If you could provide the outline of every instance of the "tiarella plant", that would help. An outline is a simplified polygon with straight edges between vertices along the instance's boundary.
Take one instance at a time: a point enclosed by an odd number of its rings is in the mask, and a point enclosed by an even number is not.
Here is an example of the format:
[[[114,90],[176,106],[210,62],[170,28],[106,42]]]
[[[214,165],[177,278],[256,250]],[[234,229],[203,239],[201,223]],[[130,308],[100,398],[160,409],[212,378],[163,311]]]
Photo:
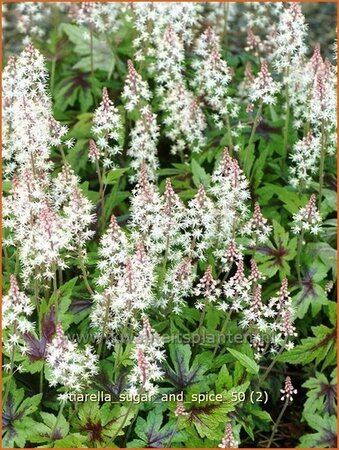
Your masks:
[[[335,149],[336,145],[336,68],[333,51],[335,4],[319,4],[313,9],[300,3],[139,3],[10,3],[4,4],[3,138],[3,383],[3,447],[138,448],[336,447],[336,251]],[[313,26],[319,14],[327,14],[326,33]]]

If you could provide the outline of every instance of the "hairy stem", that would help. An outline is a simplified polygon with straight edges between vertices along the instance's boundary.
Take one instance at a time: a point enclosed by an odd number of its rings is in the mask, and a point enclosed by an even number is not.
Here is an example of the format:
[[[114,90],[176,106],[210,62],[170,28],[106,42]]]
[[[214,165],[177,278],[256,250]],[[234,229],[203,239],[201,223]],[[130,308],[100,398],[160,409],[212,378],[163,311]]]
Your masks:
[[[224,2],[223,5],[223,25],[222,42],[224,42],[225,46],[226,50],[228,46],[228,30],[227,25],[229,9],[229,2]]]
[[[289,74],[289,70],[287,67],[285,76],[286,76],[285,96],[286,104],[286,112],[284,129],[283,140],[283,158],[284,164],[287,164],[287,156],[288,136],[289,127],[290,113],[290,102],[289,91],[288,80]]]
[[[296,263],[297,277],[299,285],[302,286],[301,271],[301,264],[300,259],[301,257],[302,247],[304,236],[304,231],[302,230],[298,240],[297,248]]]
[[[204,308],[204,309],[200,317],[199,324],[197,330],[197,335],[200,335],[201,328],[204,322],[204,320],[206,316],[206,304]]]
[[[15,267],[15,271],[14,273],[16,277],[19,274],[20,264],[19,252],[17,249],[16,254]]]
[[[234,148],[232,136],[230,121],[228,112],[225,116],[227,132],[229,148],[230,157],[231,156],[233,155],[233,148]]]
[[[40,393],[43,394],[43,389],[44,373],[44,364],[43,362],[42,368],[40,372],[39,390]]]
[[[118,435],[123,428],[126,422],[133,405],[133,402],[130,402],[130,403],[122,422],[118,429],[111,439],[111,442],[114,442],[114,440]]]
[[[168,257],[169,249],[170,239],[169,234],[168,232],[166,239],[166,246],[164,258],[163,265],[163,272],[165,273]]]
[[[94,295],[94,292],[90,285],[88,280],[87,273],[84,262],[82,254],[80,247],[78,250],[78,254],[81,272],[82,272],[84,282],[87,290],[91,296]]]
[[[4,258],[4,263],[7,274],[11,273],[10,272],[9,259],[7,248],[4,244],[3,248]]]
[[[221,336],[223,335],[226,329],[230,319],[232,311],[230,310],[223,325],[221,330],[220,335]],[[219,339],[218,339],[215,347],[213,352],[213,356],[214,358],[218,350],[220,344]]]
[[[320,157],[319,178],[319,186],[318,207],[319,211],[321,207],[322,196],[323,186],[324,172],[325,152],[325,146],[326,148],[325,141],[325,126],[324,121],[323,119],[321,126],[321,144]]]
[[[285,402],[281,411],[275,423],[273,428],[272,433],[269,440],[267,445],[266,448],[270,448],[277,430],[281,420],[284,414],[288,404],[288,399],[286,398]]]
[[[10,356],[10,367],[8,380],[3,398],[2,397],[2,402],[3,408],[5,408],[8,397],[10,390],[12,379],[14,366],[14,362],[15,350],[14,346],[12,346]]]
[[[262,100],[261,100],[254,120],[250,136],[245,155],[244,167],[244,171],[246,175],[248,170],[247,166],[248,164],[250,147],[252,146],[257,127],[259,123],[262,111],[263,104]]]
[[[57,428],[58,423],[61,417],[65,404],[65,402],[62,402],[60,405],[60,406],[57,418],[53,428],[51,432],[51,439],[53,439],[53,436]]]
[[[102,331],[99,344],[98,350],[99,360],[100,358],[102,353],[106,329],[106,325],[108,320],[109,310],[109,300],[106,296],[106,300],[105,313],[104,320],[102,328]]]
[[[38,317],[38,323],[40,339],[42,336],[42,320],[40,307],[39,298],[39,288],[38,284],[37,273],[35,273],[34,282],[34,300],[37,311]]]
[[[104,196],[104,189],[103,178],[101,173],[98,159],[96,159],[96,168],[98,177],[99,185],[99,193],[101,205],[101,225],[103,226],[104,209],[105,205]]]
[[[58,312],[58,298],[57,281],[57,269],[55,266],[53,272],[54,272],[53,281],[53,293],[55,297],[55,310],[56,320],[57,322]]]
[[[267,368],[264,374],[259,380],[257,384],[255,389],[259,386],[261,386],[266,379],[276,363],[280,355],[281,355],[285,348],[287,341],[288,337],[286,337],[278,352],[270,364]]]
[[[53,97],[54,88],[55,82],[56,62],[56,58],[55,56],[52,60],[51,72],[50,81],[50,88],[51,96]]]

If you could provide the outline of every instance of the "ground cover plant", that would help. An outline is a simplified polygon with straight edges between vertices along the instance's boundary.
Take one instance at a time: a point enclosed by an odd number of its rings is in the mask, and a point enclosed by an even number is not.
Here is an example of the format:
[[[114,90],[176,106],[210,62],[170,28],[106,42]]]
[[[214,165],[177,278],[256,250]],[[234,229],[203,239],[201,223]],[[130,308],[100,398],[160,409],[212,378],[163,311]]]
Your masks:
[[[295,3],[58,3],[4,3],[3,119],[3,291],[2,314],[3,344],[3,447],[81,448],[150,447],[216,448],[336,447],[336,171],[336,80],[335,3],[303,4]]]

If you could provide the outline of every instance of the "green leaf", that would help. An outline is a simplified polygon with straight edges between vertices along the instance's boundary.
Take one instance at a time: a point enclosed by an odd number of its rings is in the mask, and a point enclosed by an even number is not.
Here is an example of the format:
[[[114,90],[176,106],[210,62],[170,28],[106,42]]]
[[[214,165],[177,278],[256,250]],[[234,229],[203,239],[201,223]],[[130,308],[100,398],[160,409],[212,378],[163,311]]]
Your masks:
[[[17,389],[14,381],[12,381],[11,390],[8,396],[6,404],[4,407],[4,413],[7,418],[7,422],[3,424],[3,447],[12,448],[17,446],[21,448],[25,447],[26,440],[30,437],[30,432],[34,427],[36,423],[29,415],[33,414],[37,410],[42,398],[42,394],[38,394],[24,399],[25,393],[24,389]]]
[[[100,196],[98,192],[89,190],[89,182],[87,181],[83,183],[80,186],[83,193],[90,201],[94,203],[94,204],[98,202]]]
[[[119,205],[131,195],[128,191],[119,191],[119,183],[116,183],[108,196],[105,197],[105,200],[104,217],[106,221],[111,215],[113,211],[113,209]]]
[[[69,151],[66,157],[67,160],[70,164],[73,169],[76,173],[79,173],[80,169],[84,169],[86,166],[88,162],[88,140],[84,139],[78,139],[76,143],[73,148]]]
[[[112,416],[113,420],[104,425],[103,435],[109,438],[126,434],[123,429],[130,425],[137,412],[137,405],[131,404],[133,405],[122,406],[118,405],[113,408],[112,412]],[[110,408],[110,405],[105,405],[100,409],[105,411],[105,408]],[[105,413],[101,419],[101,420],[105,419]],[[106,418],[105,422],[108,420]]]
[[[230,375],[226,365],[223,365],[220,370],[215,384],[216,388],[216,392],[218,393],[226,388],[226,389],[230,389],[232,388],[233,380],[231,375]]]
[[[312,243],[308,244],[308,248],[313,256],[314,257],[319,257],[326,267],[326,272],[331,269],[335,278],[337,271],[337,250],[332,247],[326,242],[318,242],[316,243]]]
[[[87,439],[86,436],[84,436],[79,433],[72,433],[70,434],[64,438],[56,440],[54,444],[54,448],[63,448],[72,449],[81,448],[85,447],[85,443]]]
[[[175,386],[181,389],[185,389],[196,383],[203,382],[203,375],[211,365],[212,361],[210,357],[211,353],[207,352],[199,355],[195,357],[191,364],[191,358],[192,352],[189,344],[172,344],[169,345],[171,361],[173,365],[173,369],[167,362],[164,365],[166,379],[169,381]]]
[[[62,23],[60,28],[68,37],[71,42],[75,45],[74,50],[79,55],[83,57],[73,66],[74,69],[78,69],[90,73],[93,62],[93,69],[105,71],[110,75],[112,74],[115,64],[115,57],[111,49],[104,39],[99,39],[92,35],[92,42],[87,28],[72,24]]]
[[[176,423],[175,421],[168,421],[162,428],[163,416],[160,408],[155,408],[148,413],[147,420],[140,417],[137,420],[135,428],[135,432],[140,439],[132,442],[128,444],[128,447],[132,447],[139,442],[143,443],[142,447],[157,448],[166,447],[171,442],[182,442],[185,436],[183,432],[177,430]]]
[[[245,367],[248,372],[252,374],[258,374],[259,370],[259,367],[255,361],[246,355],[234,349],[228,348],[226,349],[239,361],[241,365]]]
[[[331,329],[323,325],[315,327],[311,327],[315,337],[309,337],[302,340],[302,343],[291,350],[285,352],[279,356],[278,361],[283,362],[287,362],[291,364],[300,364],[305,365],[315,360],[317,365],[323,361],[323,368],[333,364],[335,364],[336,356],[336,329]]]
[[[309,425],[317,431],[317,433],[304,435],[300,440],[300,445],[298,445],[298,448],[337,448],[337,421],[336,416],[330,416],[327,414],[323,415],[319,415],[307,414],[305,417]]]
[[[200,166],[196,159],[192,159],[191,164],[192,171],[193,177],[193,181],[196,187],[198,188],[201,183],[205,186],[203,187],[208,187],[210,183],[210,177],[206,172],[204,168]]]
[[[109,184],[107,185],[114,184],[121,178],[121,176],[129,170],[128,168],[121,168],[117,169],[114,169],[109,171],[105,176],[103,180],[104,184]]]
[[[307,388],[307,400],[304,405],[304,410],[303,414],[305,415],[325,412],[331,415],[336,413],[337,384],[336,375],[337,370],[333,371],[331,382],[330,383],[324,373],[316,372],[316,376],[308,379],[303,385],[303,387]]]
[[[269,155],[270,151],[270,147],[266,145],[265,149],[260,151],[260,156],[256,160],[254,164],[253,169],[252,175],[254,179],[254,188],[257,188],[260,184],[262,180],[264,173],[264,169],[267,157]]]
[[[88,144],[88,142],[91,136],[91,132],[92,124],[93,113],[89,113],[87,112],[77,116],[77,120],[78,120],[74,126],[73,124],[73,126],[67,135],[69,138],[82,139],[86,139]],[[72,150],[70,150],[71,154]],[[88,146],[87,149],[88,151]]]

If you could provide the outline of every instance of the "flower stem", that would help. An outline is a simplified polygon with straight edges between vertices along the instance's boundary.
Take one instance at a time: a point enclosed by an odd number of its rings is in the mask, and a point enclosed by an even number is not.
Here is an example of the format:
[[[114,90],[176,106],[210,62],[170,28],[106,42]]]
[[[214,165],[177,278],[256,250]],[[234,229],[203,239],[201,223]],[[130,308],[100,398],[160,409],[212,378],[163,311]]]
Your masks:
[[[302,286],[301,271],[301,264],[300,259],[302,250],[302,246],[304,237],[304,231],[302,230],[298,240],[297,248],[296,263],[297,276],[299,285]]]
[[[93,82],[94,70],[94,51],[93,29],[91,25],[90,30],[90,62],[91,76]]]
[[[4,263],[6,270],[7,274],[9,274],[10,273],[9,260],[8,252],[6,246],[3,246],[4,258]]]
[[[78,255],[80,264],[80,268],[83,276],[83,278],[86,288],[91,296],[94,295],[94,292],[90,285],[88,280],[87,273],[84,262],[83,258],[80,247],[78,250]]]
[[[285,346],[287,342],[288,337],[286,337],[278,352],[275,357],[267,368],[264,374],[259,380],[254,390],[258,387],[262,385],[263,381],[264,382],[276,363],[280,355],[281,355],[285,348]]]
[[[15,350],[14,346],[12,346],[10,356],[10,367],[9,376],[4,395],[2,399],[2,404],[4,409],[6,406],[6,404],[10,390],[13,372],[14,364],[14,360]]]
[[[226,329],[230,318],[231,316],[232,311],[230,310],[222,327],[220,334],[222,336]],[[213,357],[215,356],[218,350],[219,346],[219,340],[217,340],[217,342],[213,352]]]
[[[54,272],[53,281],[53,293],[55,297],[55,312],[56,320],[57,322],[58,312],[58,298],[57,281],[57,269],[55,266],[53,272]]]
[[[323,119],[321,126],[321,145],[320,158],[319,179],[319,187],[318,206],[319,211],[321,207],[322,196],[323,186],[324,172],[325,152],[325,130],[324,121]]]
[[[169,249],[170,239],[169,234],[168,232],[166,239],[166,246],[164,258],[163,263],[163,273],[165,273],[168,257]]]
[[[232,136],[231,129],[230,121],[228,112],[225,116],[227,132],[229,148],[230,157],[231,156],[233,155],[233,148],[234,148]]]
[[[286,108],[286,112],[284,129],[283,140],[283,156],[284,164],[287,164],[287,155],[288,135],[289,128],[290,110],[290,104],[289,91],[288,80],[289,74],[289,70],[287,67],[286,72],[286,83],[285,90]]]
[[[131,401],[121,424],[116,432],[111,439],[111,442],[114,442],[114,440],[118,435],[124,426],[128,418],[128,417],[133,405],[133,402]]]
[[[229,4],[228,2],[224,2],[223,5],[223,25],[222,42],[224,42],[225,46],[226,50],[228,46],[228,34],[227,25],[229,9]]]
[[[102,328],[102,332],[101,334],[100,341],[98,349],[99,360],[100,358],[102,353],[104,341],[105,339],[106,326],[108,318],[109,312],[109,300],[107,296],[106,299],[106,303],[104,320]]]
[[[15,268],[14,274],[17,276],[19,273],[20,266],[20,262],[19,253],[17,249],[16,253]]]
[[[43,393],[43,389],[44,373],[44,364],[43,362],[42,368],[40,372],[40,378],[39,387],[39,391],[42,395]]]
[[[262,100],[261,100],[254,120],[249,140],[246,150],[245,156],[244,167],[244,171],[247,176],[247,167],[249,155],[250,148],[253,143],[254,138],[256,130],[260,120],[260,118],[262,111],[263,104]]]
[[[113,373],[115,376],[115,372],[118,366],[119,360],[122,353],[121,350],[122,350],[122,346],[121,342],[117,342],[116,358],[115,359],[113,369]]]
[[[58,423],[61,417],[65,404],[65,402],[62,402],[60,405],[60,406],[57,418],[53,428],[51,432],[51,439],[53,439],[53,436],[57,428]]]
[[[204,322],[204,320],[206,316],[206,306],[205,306],[203,311],[200,317],[199,325],[198,326],[197,331],[197,335],[200,335],[201,328]]]
[[[104,213],[104,205],[105,207],[104,198],[104,190],[103,179],[101,173],[98,159],[96,159],[96,166],[99,184],[99,193],[101,205],[101,218],[103,217]]]
[[[42,321],[40,304],[39,299],[39,289],[37,275],[36,271],[35,270],[34,285],[34,301],[37,311],[38,316],[38,320],[39,334],[40,338],[42,338]]]
[[[56,58],[55,56],[52,60],[51,72],[50,83],[50,89],[51,95],[53,98],[54,87],[55,83],[55,79],[56,63]]]
[[[273,439],[277,430],[281,420],[284,414],[288,404],[288,399],[286,399],[282,409],[275,423],[273,428],[272,433],[269,440],[267,445],[266,448],[270,448],[273,441]]]

